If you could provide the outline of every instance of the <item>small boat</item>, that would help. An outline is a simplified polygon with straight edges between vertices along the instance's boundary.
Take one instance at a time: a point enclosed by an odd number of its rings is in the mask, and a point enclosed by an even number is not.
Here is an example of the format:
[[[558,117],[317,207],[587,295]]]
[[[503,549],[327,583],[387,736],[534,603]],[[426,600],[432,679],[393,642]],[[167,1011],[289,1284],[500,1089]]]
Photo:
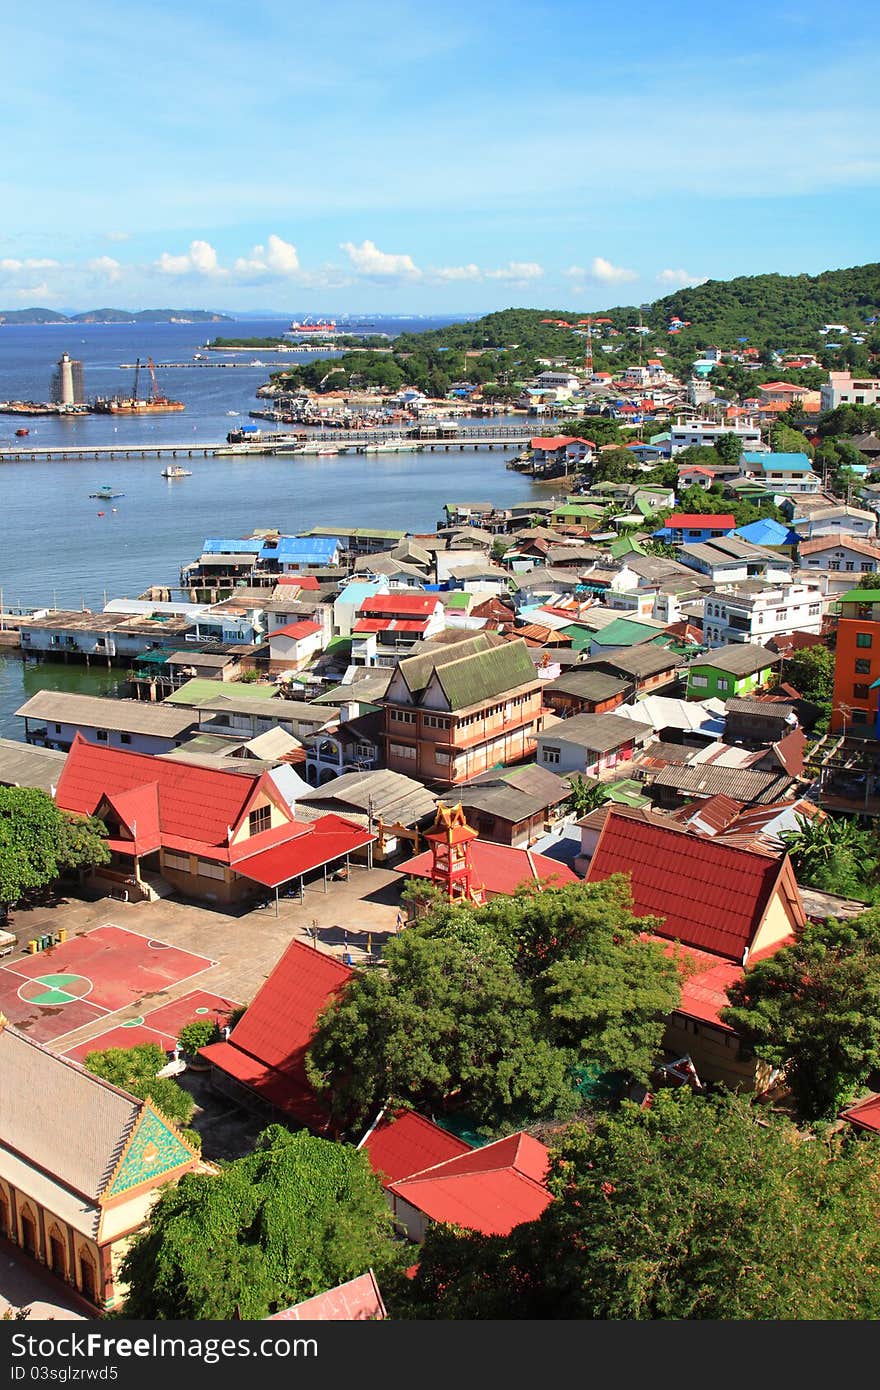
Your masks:
[[[123,493],[113,491],[111,485],[104,485],[95,492],[89,495],[91,499],[106,500],[111,500],[125,495]]]
[[[16,437],[25,437],[29,435],[29,429],[25,428],[20,428],[15,431]]]
[[[226,413],[227,416],[232,417],[238,417],[240,414],[240,412],[233,410],[228,410]]]
[[[317,456],[336,456],[337,450],[333,449],[325,448],[317,450]]]
[[[192,476],[191,470],[187,470],[179,466],[174,466],[168,465],[162,472],[161,476],[167,479],[174,479]]]

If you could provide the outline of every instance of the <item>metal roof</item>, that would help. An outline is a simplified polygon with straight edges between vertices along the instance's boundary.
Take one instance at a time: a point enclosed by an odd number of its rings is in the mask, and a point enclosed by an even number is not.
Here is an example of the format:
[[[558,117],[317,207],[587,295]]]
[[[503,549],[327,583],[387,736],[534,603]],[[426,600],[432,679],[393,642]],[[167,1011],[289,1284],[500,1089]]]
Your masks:
[[[38,692],[16,710],[16,716],[80,726],[172,738],[180,736],[197,721],[191,709],[176,709],[163,703],[93,696],[46,689]]]
[[[57,783],[68,754],[54,750],[43,748],[11,739],[0,738],[0,786],[38,788],[50,793]]]

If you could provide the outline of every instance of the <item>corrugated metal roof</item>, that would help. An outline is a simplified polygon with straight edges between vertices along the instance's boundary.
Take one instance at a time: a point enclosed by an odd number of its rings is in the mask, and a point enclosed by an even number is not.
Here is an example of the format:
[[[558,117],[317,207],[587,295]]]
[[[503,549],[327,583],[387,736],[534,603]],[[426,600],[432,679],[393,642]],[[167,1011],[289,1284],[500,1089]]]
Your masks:
[[[15,711],[18,716],[73,725],[173,738],[180,736],[196,722],[193,711],[176,709],[162,703],[158,704],[147,701],[109,698],[46,689],[38,692]]]

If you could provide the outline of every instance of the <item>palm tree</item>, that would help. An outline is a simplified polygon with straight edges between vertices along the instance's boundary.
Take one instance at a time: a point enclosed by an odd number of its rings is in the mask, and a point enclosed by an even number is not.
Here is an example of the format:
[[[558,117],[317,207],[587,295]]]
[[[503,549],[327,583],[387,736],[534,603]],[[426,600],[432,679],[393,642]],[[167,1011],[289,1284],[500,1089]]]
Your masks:
[[[584,816],[604,803],[606,799],[605,789],[596,781],[585,778],[582,774],[576,773],[569,777],[569,795],[566,801],[567,809],[574,812],[579,816]]]

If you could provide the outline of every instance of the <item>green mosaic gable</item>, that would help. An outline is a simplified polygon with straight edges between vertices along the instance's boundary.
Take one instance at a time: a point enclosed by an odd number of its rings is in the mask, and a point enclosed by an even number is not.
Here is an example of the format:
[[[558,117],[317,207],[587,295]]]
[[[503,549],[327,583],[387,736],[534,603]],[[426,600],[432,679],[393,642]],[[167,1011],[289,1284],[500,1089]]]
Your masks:
[[[117,1196],[191,1161],[194,1155],[180,1139],[171,1127],[147,1108],[143,1113],[121,1165],[111,1183],[101,1196],[106,1197]]]

